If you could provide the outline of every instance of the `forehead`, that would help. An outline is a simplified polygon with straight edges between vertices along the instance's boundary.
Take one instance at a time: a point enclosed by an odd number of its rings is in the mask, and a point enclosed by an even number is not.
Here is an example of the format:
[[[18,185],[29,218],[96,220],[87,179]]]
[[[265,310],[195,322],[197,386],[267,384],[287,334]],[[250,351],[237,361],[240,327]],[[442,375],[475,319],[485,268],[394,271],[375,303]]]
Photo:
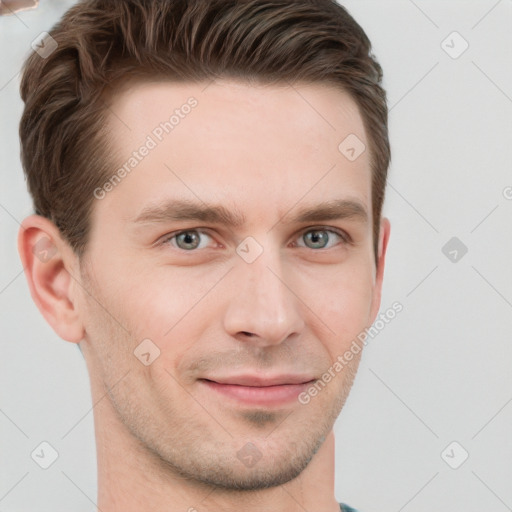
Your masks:
[[[363,151],[357,159],[350,159],[343,152],[346,140],[368,147],[363,122],[356,104],[348,94],[333,86],[322,84],[300,84],[258,85],[232,80],[221,80],[210,83],[140,82],[126,87],[112,98],[108,126],[112,146],[113,174],[124,167],[123,177],[99,208],[124,206],[123,215],[128,218],[146,206],[169,197],[221,202],[261,212],[274,204],[281,214],[303,198],[309,202],[347,197],[366,203],[369,215],[371,208],[369,151]]]
[[[187,123],[197,131],[201,128],[211,136],[216,136],[211,131],[214,127],[220,135],[238,135],[239,140],[244,133],[257,135],[272,134],[273,128],[286,126],[287,130],[280,135],[305,135],[313,142],[318,142],[315,138],[336,134],[335,140],[342,136],[343,132],[350,129],[364,138],[364,128],[358,107],[350,95],[342,89],[329,84],[284,83],[270,84],[220,79],[216,81],[195,83],[190,82],[148,81],[128,82],[112,95],[109,122],[109,127],[115,140],[122,141],[149,133],[176,114],[181,121],[190,114],[187,104],[194,100],[198,104],[191,109],[195,115]],[[195,123],[193,119],[201,117],[200,123]],[[259,121],[257,125],[253,123],[255,116]],[[180,135],[178,130],[172,136]],[[174,119],[175,127],[179,124]],[[306,141],[298,139],[297,143]],[[241,126],[245,130],[240,133]]]

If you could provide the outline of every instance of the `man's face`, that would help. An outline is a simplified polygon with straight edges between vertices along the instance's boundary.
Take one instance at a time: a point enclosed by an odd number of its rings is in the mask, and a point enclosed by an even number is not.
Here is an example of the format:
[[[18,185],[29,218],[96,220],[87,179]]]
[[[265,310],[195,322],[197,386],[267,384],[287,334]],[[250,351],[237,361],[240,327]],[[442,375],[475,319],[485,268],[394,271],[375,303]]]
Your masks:
[[[282,484],[297,476],[305,468],[329,432],[346,399],[359,362],[360,352],[305,405],[298,396],[312,387],[374,319],[381,295],[373,254],[370,158],[368,150],[351,162],[337,147],[351,133],[368,145],[360,116],[354,102],[339,90],[325,86],[252,86],[226,81],[209,84],[143,83],[130,87],[113,99],[110,125],[114,172],[138,152],[127,168],[131,170],[93,205],[91,237],[83,270],[85,288],[80,306],[85,335],[82,343],[93,382],[105,388],[121,429],[131,433],[162,463],[195,480],[227,488],[249,489]],[[177,201],[186,201],[200,208],[218,207],[240,220],[232,226],[223,217],[176,218],[194,209],[176,208]],[[339,202],[325,214],[298,219],[305,212],[327,202]],[[161,127],[178,108],[172,129]]]

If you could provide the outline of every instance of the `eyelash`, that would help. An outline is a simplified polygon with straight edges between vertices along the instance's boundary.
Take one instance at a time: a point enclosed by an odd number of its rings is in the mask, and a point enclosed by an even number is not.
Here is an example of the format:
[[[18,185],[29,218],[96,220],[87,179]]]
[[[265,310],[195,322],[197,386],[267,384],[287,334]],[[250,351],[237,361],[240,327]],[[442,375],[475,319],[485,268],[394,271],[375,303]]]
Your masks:
[[[338,235],[341,239],[344,246],[352,243],[351,237],[343,231],[335,228],[324,226],[315,227],[307,228],[300,232],[298,236],[304,236],[306,233],[314,231],[326,231]],[[197,228],[191,228],[171,233],[167,235],[161,240],[160,245],[166,245],[170,240],[174,239],[181,234],[191,232],[195,232],[212,236],[207,229]],[[173,248],[183,252],[196,252],[202,249],[197,249],[185,250],[173,245]],[[309,248],[314,251],[325,251],[331,249],[337,246],[332,246],[334,247],[315,249]],[[298,246],[302,248],[308,249],[307,246]]]

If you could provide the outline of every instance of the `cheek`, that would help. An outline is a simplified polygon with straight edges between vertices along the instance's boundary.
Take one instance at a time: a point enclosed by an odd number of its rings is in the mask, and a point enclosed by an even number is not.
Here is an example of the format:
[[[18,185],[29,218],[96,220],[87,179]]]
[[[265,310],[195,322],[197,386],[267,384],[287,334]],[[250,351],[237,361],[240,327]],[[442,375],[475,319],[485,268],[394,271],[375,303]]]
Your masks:
[[[314,291],[304,295],[304,301],[325,324],[320,327],[323,334],[317,333],[318,338],[325,340],[327,334],[330,346],[335,346],[337,351],[341,350],[360,334],[364,329],[370,325],[371,307],[373,292],[373,280],[370,270],[362,265],[355,265],[351,267],[341,267],[335,271],[331,270],[323,276],[317,276]],[[317,318],[315,325],[322,324]],[[329,329],[325,329],[326,324]]]
[[[147,338],[153,341],[161,351],[160,362],[174,365],[206,329],[214,329],[220,322],[223,311],[218,306],[236,299],[237,295],[220,297],[218,293],[225,294],[233,291],[221,282],[227,267],[209,265],[193,267],[152,266],[150,271],[146,268],[118,269],[117,273],[109,277],[108,286],[104,288],[114,317],[127,328],[134,347]],[[306,329],[312,330],[319,339],[327,343],[326,337],[332,338],[332,345],[341,350],[340,343],[349,344],[369,323],[373,281],[370,263],[360,255],[338,265],[314,265],[288,274],[289,284],[305,304],[302,312],[307,324]]]
[[[202,269],[199,276],[198,269],[189,268],[175,269],[169,267],[157,272],[144,274],[140,273],[136,283],[125,283],[122,290],[123,302],[122,316],[128,324],[133,337],[139,341],[148,338],[154,342],[161,351],[160,362],[170,362],[180,358],[201,335],[208,326],[213,324],[214,316],[219,313],[214,309],[219,302],[217,294],[220,288],[215,287],[225,271],[216,272],[212,269],[208,272]]]

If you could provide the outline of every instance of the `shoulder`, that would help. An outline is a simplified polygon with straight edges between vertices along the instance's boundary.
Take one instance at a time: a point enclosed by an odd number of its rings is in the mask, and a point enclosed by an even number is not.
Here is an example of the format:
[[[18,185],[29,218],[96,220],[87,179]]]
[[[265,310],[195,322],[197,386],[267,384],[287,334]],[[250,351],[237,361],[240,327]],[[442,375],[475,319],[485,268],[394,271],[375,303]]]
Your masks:
[[[343,503],[340,503],[340,508],[341,512],[357,512],[357,510]]]

